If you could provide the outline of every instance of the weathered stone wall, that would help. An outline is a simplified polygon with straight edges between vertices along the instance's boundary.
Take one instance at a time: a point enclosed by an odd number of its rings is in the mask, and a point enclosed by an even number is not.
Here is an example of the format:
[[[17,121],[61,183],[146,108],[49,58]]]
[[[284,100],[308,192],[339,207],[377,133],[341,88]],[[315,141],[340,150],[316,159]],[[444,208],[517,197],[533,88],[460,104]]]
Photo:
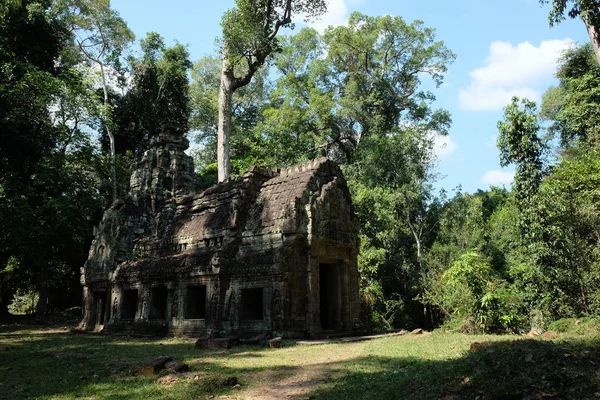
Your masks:
[[[249,335],[266,331],[298,336],[317,335],[324,330],[319,316],[327,306],[336,331],[351,331],[358,315],[357,226],[347,186],[340,169],[333,163],[324,159],[281,171],[274,171],[256,167],[237,180],[216,185],[199,194],[191,194],[194,186],[191,160],[182,152],[187,146],[185,139],[164,137],[156,141],[132,177],[132,195],[108,209],[96,233],[89,259],[82,272],[85,298],[84,327],[88,329],[102,328],[114,331],[134,331],[138,333],[188,335],[235,333]],[[319,299],[319,270],[328,265],[330,292],[325,292],[329,306]],[[157,306],[158,297],[167,304]]]

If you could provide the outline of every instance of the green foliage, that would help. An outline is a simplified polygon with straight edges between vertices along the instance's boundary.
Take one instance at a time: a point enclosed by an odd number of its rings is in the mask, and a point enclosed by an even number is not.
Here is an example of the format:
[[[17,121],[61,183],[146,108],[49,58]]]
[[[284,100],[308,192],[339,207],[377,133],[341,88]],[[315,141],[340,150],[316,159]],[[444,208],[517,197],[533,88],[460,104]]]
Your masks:
[[[33,314],[35,311],[36,305],[39,299],[38,293],[31,291],[26,292],[18,291],[17,290],[11,303],[8,307],[9,312],[14,315],[23,314]]]
[[[386,296],[380,284],[376,282],[371,284],[363,284],[360,288],[360,315],[363,325],[362,330],[369,332],[383,332],[392,330],[397,324],[402,322],[406,323],[406,317],[403,321],[404,306],[403,302],[398,295]]]
[[[63,284],[62,295],[65,300],[73,299],[73,291],[77,290],[77,272],[86,255],[94,216],[98,214],[101,200],[97,190],[98,176],[102,169],[97,161],[97,155],[78,121],[86,118],[81,78],[68,54],[72,39],[64,19],[50,7],[50,2],[23,1],[9,9],[0,22],[0,62],[3,66],[0,73],[0,201],[0,315],[6,308],[6,301],[16,289],[40,291],[46,299],[50,290]]]
[[[188,116],[187,81],[188,55],[183,46],[163,47],[159,35],[152,34],[145,44],[146,58],[133,75],[133,86],[127,94],[130,104],[147,107],[136,119],[118,121],[125,128],[119,137],[120,153],[115,157],[103,153],[95,139],[96,133],[117,128],[112,113],[122,117],[126,102],[112,91],[108,97],[97,94],[98,79],[107,80],[110,72],[96,77],[97,66],[110,68],[111,72],[123,72],[122,54],[132,37],[124,22],[106,1],[40,1],[26,0],[2,9],[3,17],[0,21],[0,112],[0,263],[0,314],[5,314],[7,305],[16,293],[36,293],[40,298],[37,311],[43,313],[54,307],[67,307],[79,302],[81,291],[79,282],[80,268],[87,256],[94,226],[101,216],[112,188],[124,194],[128,189],[124,178],[117,181],[112,177],[128,178],[134,162],[134,152],[140,153],[140,137],[149,133],[144,131],[150,125],[159,132],[165,130],[186,134]],[[106,81],[100,87],[108,90]],[[133,143],[126,141],[133,136]]]
[[[588,317],[584,318],[563,318],[556,320],[549,324],[548,329],[556,332],[565,333],[576,335],[582,335],[591,336],[596,335],[600,330],[600,320],[596,317]]]
[[[309,20],[322,14],[326,11],[326,3],[322,0],[236,0],[236,7],[229,10],[223,15],[221,24],[223,28],[223,42],[227,52],[232,59],[249,59],[259,54],[270,54],[278,50],[278,45],[276,34],[279,29],[283,27],[293,26],[291,19],[291,15],[302,15]]]
[[[432,163],[431,148],[425,144],[431,139],[415,130],[405,130],[386,137],[365,139],[363,149],[357,153],[358,162],[345,168],[356,211],[361,223],[361,245],[358,262],[363,286],[379,284],[386,300],[401,300],[404,313],[403,319],[396,318],[396,324],[419,324],[419,320],[426,317],[415,298],[423,293],[422,276],[425,266],[422,262],[423,254],[433,241],[436,232],[437,216],[440,208],[439,199],[433,195],[429,182]],[[382,301],[377,309],[380,316],[389,314],[389,305]]]
[[[513,98],[511,104],[504,108],[504,120],[498,123],[499,134],[497,142],[500,153],[500,163],[503,167],[512,164],[516,165],[515,184],[515,189],[518,201],[528,199],[534,196],[541,181],[543,164],[542,160],[544,145],[537,135],[540,128],[536,115],[537,111],[535,103],[524,99]]]
[[[513,97],[511,104],[505,107],[503,120],[498,122],[499,135],[497,141],[500,152],[500,162],[501,166],[515,165],[515,175],[514,184],[515,196],[520,213],[519,218],[520,229],[526,240],[532,244],[537,241],[543,228],[544,223],[536,207],[535,198],[544,174],[543,158],[546,147],[538,135],[540,127],[536,113],[537,109],[535,103],[525,99],[520,99]]]
[[[133,153],[137,159],[149,148],[151,140],[162,133],[167,133],[184,136],[189,131],[188,122],[190,118],[188,72],[192,65],[189,59],[189,53],[183,45],[179,44],[169,47],[165,45],[162,36],[152,31],[140,43],[142,53],[140,57],[130,57],[128,61],[132,72],[130,88],[123,96],[115,95],[113,117],[116,154]],[[108,148],[108,137],[103,138],[103,147]]]
[[[599,147],[600,141],[600,67],[594,56],[591,45],[587,44],[567,51],[562,58],[557,73],[560,82],[558,86],[549,88],[543,96],[541,116],[550,122],[550,133],[560,138],[563,146],[567,147],[576,145],[576,140],[594,147]]]
[[[374,137],[382,137],[408,121],[426,131],[434,131],[444,135],[450,122],[449,114],[443,110],[432,110],[429,105],[436,99],[432,93],[420,90],[421,77],[429,76],[437,86],[441,83],[448,64],[454,60],[454,54],[440,41],[435,41],[435,30],[425,27],[420,20],[409,24],[399,17],[373,17],[353,12],[347,26],[330,27],[322,37],[312,30],[306,28],[283,44],[283,50],[274,63],[280,74],[271,107],[266,110],[267,122],[273,132],[286,132],[300,148],[313,153],[321,148],[331,157],[351,163],[364,140]],[[323,50],[327,51],[326,59],[322,58]]]
[[[580,312],[597,315],[600,311],[598,300],[598,289],[600,282],[600,260],[598,252],[598,234],[600,203],[600,158],[597,150],[573,151],[563,158],[540,188],[539,204],[546,216],[547,226],[544,249],[553,261],[551,268],[543,270],[551,280],[554,288],[554,312],[562,317],[575,316]]]
[[[551,9],[548,16],[550,26],[561,23],[567,16],[570,18],[576,18],[580,16],[585,20],[589,21],[590,24],[597,28],[600,27],[600,13],[597,2],[593,0],[540,0],[541,5],[551,3]]]
[[[194,135],[195,140],[203,146],[195,156],[197,170],[201,170],[216,161],[218,102],[218,97],[222,60],[211,56],[205,56],[194,64],[191,72],[192,80],[190,87],[190,128]],[[257,71],[249,84],[236,90],[233,95],[232,114],[232,125],[230,151],[233,162],[246,159],[245,164],[250,165],[255,164],[276,165],[265,160],[263,156],[268,153],[261,150],[264,142],[258,133],[257,126],[262,119],[261,112],[268,97],[269,83],[267,78],[269,71],[266,67]],[[278,152],[274,152],[272,157],[277,157]]]
[[[440,306],[452,315],[453,320],[460,321],[460,329],[468,332],[479,331],[513,331],[522,327],[521,301],[519,293],[496,273],[482,256],[473,250],[464,254],[447,270],[441,275],[441,287]]]

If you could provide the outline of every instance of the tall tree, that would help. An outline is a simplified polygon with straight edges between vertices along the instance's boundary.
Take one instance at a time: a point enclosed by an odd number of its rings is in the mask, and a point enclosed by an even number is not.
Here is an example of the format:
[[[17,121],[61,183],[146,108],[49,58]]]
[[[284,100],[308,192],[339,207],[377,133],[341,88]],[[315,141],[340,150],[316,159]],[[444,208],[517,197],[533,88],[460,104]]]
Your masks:
[[[197,168],[201,171],[213,173],[217,173],[217,154],[218,96],[220,85],[222,62],[220,58],[212,56],[205,56],[196,62],[191,70],[192,82],[190,88],[190,106],[191,110],[190,127],[195,134],[196,142],[203,145],[194,155]],[[268,100],[270,88],[268,76],[270,68],[262,68],[257,71],[249,84],[237,90],[232,97],[232,120],[230,136],[230,147],[231,173],[245,172],[249,165],[268,164],[270,160],[261,159],[256,149],[255,139],[261,137],[257,133],[257,126],[262,119],[262,111]]]
[[[7,314],[7,307],[15,287],[10,281],[8,272],[9,260],[15,256],[23,256],[27,251],[22,240],[27,238],[20,222],[16,223],[11,217],[18,208],[26,209],[30,203],[26,194],[39,165],[53,144],[52,125],[48,110],[57,87],[59,71],[56,62],[62,49],[65,45],[64,36],[68,37],[65,26],[47,12],[51,1],[24,0],[19,2],[3,3],[0,9],[0,99],[0,318]]]
[[[525,237],[532,238],[535,234],[534,224],[539,216],[535,207],[535,197],[544,176],[544,155],[545,145],[538,135],[540,128],[537,115],[537,108],[535,103],[528,100],[513,97],[511,104],[504,108],[504,119],[498,122],[499,135],[497,140],[497,144],[500,151],[500,164],[504,167],[512,164],[516,166],[514,190],[521,215],[520,222],[520,227]]]
[[[217,157],[218,161],[218,181],[224,181],[229,179],[230,169],[229,144],[231,129],[232,103],[232,95],[238,89],[249,84],[256,71],[262,66],[270,55],[278,50],[278,43],[277,36],[281,28],[293,26],[292,18],[297,15],[301,15],[311,19],[325,12],[326,5],[324,0],[236,0],[236,7],[227,11],[222,18],[223,36],[223,60],[218,104],[219,104]]]
[[[120,66],[120,58],[124,50],[134,40],[134,35],[125,22],[116,11],[110,8],[110,0],[62,0],[64,6],[75,37],[75,41],[81,52],[92,68],[97,67],[99,71],[103,96],[100,116],[110,141],[111,175],[112,197],[113,201],[117,199],[117,184],[115,140],[111,118],[111,105],[109,100],[110,86],[110,72],[118,70]]]
[[[591,43],[593,47],[597,62],[600,64],[600,1],[596,0],[540,0],[541,4],[551,3],[552,8],[549,14],[549,19],[550,27],[563,21],[566,14],[571,18],[575,18],[580,17],[584,23],[588,33]]]
[[[191,67],[188,50],[181,44],[166,46],[162,37],[158,33],[152,32],[139,42],[142,52],[140,57],[130,57],[129,62],[131,70],[131,77],[128,91],[115,101],[112,117],[114,123],[117,154],[123,155],[130,152],[139,158],[144,151],[148,149],[151,138],[165,132],[182,136],[188,133],[188,121],[190,116],[188,71]],[[107,142],[103,136],[103,146]]]
[[[435,31],[424,26],[420,20],[408,24],[400,17],[373,17],[353,12],[347,25],[328,29],[322,36],[307,27],[284,43],[283,50],[275,62],[279,75],[271,101],[272,105],[265,112],[264,133],[276,140],[284,140],[314,154],[316,145],[329,156],[343,162],[353,162],[354,153],[366,138],[384,136],[403,124],[419,125],[420,132],[445,134],[451,120],[446,110],[434,110],[431,106],[435,99],[434,93],[422,89],[420,80],[430,77],[435,85],[441,84],[448,63],[453,61],[454,55],[442,42],[435,40]]]
[[[0,206],[0,314],[6,311],[7,298],[14,289],[35,290],[40,296],[37,311],[42,313],[47,310],[52,289],[63,284],[62,297],[72,299],[77,286],[77,271],[85,259],[86,247],[91,239],[91,228],[101,204],[97,191],[99,164],[96,151],[81,125],[81,121],[86,118],[86,92],[71,52],[72,37],[62,15],[55,12],[52,1],[38,0],[25,0],[0,12],[0,62],[3,66],[0,77]]]
[[[549,88],[543,96],[540,116],[551,123],[549,127],[550,133],[560,138],[562,146],[566,148],[575,146],[579,143],[596,148],[600,148],[600,65],[596,62],[591,45],[587,44],[565,52],[560,62],[556,75],[559,80],[559,86]]]

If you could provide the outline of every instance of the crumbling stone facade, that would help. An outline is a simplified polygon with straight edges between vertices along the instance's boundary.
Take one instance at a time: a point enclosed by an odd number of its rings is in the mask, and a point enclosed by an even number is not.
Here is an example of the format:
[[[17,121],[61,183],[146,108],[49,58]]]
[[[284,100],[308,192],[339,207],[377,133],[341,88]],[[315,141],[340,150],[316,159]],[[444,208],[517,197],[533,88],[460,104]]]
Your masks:
[[[196,193],[192,159],[183,152],[189,146],[186,138],[163,134],[155,140],[136,171],[132,174],[130,195],[107,210],[95,233],[88,260],[82,270],[82,284],[84,288],[84,329],[145,334],[202,336],[220,334],[253,335],[259,333],[275,333],[290,336],[318,336],[324,333],[352,331],[358,320],[357,223],[346,182],[338,166],[325,158],[280,171],[255,167],[237,180],[218,184],[200,193]]]

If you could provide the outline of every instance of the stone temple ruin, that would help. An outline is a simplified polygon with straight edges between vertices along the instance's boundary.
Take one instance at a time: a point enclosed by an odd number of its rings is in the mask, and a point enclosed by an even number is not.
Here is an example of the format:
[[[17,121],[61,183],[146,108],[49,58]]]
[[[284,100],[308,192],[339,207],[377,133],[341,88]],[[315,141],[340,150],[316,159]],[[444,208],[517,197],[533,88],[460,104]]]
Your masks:
[[[200,193],[194,193],[195,182],[192,159],[183,152],[189,144],[186,138],[165,134],[155,139],[131,179],[131,192],[127,198],[117,201],[105,213],[97,229],[81,279],[84,290],[84,314],[82,325],[87,330],[155,335],[185,335],[189,336],[277,334],[292,337],[312,337],[337,332],[350,332],[356,327],[358,314],[357,223],[346,182],[338,166],[325,158],[280,171],[255,167],[237,180],[218,184]]]

